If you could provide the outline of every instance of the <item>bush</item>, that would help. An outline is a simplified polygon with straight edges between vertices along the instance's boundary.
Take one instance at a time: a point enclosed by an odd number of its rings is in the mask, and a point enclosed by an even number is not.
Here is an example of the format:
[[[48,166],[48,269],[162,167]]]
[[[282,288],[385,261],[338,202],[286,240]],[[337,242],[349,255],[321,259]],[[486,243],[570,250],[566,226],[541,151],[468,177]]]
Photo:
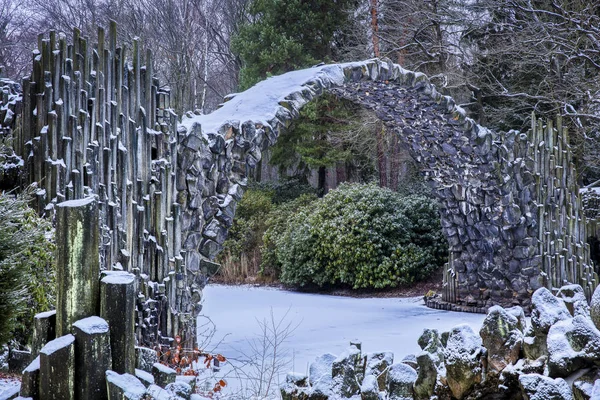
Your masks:
[[[51,240],[51,224],[46,220],[39,217],[27,204],[29,197],[29,192],[17,196],[4,194],[0,194],[0,316],[0,344],[7,343],[12,337],[20,344],[27,344],[32,334],[33,317],[36,313],[49,310],[53,306],[55,290],[53,260],[54,245]]]
[[[238,204],[234,221],[229,231],[227,240],[223,244],[223,251],[216,260],[223,266],[219,273],[223,278],[229,281],[243,280],[249,276],[258,274],[260,264],[260,247],[262,243],[262,236],[266,228],[266,215],[270,212],[272,207],[273,190],[248,189]]]
[[[447,245],[442,235],[436,203],[432,199],[422,196],[402,196],[387,189],[383,189],[374,185],[344,184],[321,199],[299,210],[289,221],[288,227],[276,242],[276,255],[282,269],[281,279],[283,283],[300,286],[315,284],[319,286],[345,284],[356,288],[382,288],[411,283],[424,278],[443,265],[446,260]]]
[[[290,221],[298,211],[302,209],[318,199],[313,189],[313,193],[305,193],[294,199],[275,206],[271,212],[266,216],[266,229],[262,237],[261,258],[261,263],[260,274],[265,277],[269,277],[275,279],[279,278],[281,271],[281,265],[278,260],[276,252],[278,239],[282,237],[289,225]]]

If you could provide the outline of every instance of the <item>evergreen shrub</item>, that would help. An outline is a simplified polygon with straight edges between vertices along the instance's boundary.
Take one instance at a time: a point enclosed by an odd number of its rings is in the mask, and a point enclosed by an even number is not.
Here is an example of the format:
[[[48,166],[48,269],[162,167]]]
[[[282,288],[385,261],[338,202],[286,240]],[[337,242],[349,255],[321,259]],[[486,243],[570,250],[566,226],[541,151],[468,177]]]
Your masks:
[[[0,346],[12,339],[22,345],[29,343],[32,333],[33,317],[36,313],[49,310],[53,307],[55,295],[55,277],[53,259],[54,245],[52,235],[53,231],[49,221],[39,217],[28,205],[30,192],[17,195],[0,193]]]
[[[442,235],[436,202],[430,198],[418,195],[403,196],[372,184],[343,184],[320,199],[299,210],[289,218],[287,228],[276,241],[276,257],[281,266],[281,281],[286,284],[297,286],[315,285],[319,286],[348,285],[355,289],[364,288],[383,288],[412,283],[427,277],[446,262],[447,245]]]

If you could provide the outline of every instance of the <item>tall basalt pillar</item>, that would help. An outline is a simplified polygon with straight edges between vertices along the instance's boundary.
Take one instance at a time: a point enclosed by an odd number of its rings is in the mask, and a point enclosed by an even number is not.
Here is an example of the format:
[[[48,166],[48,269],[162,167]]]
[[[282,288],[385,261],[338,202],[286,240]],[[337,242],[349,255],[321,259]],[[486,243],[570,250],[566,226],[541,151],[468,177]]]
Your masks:
[[[136,292],[135,287],[135,275],[127,273],[112,273],[101,279],[101,298],[100,315],[108,322],[110,329],[110,339],[112,354],[113,370],[121,374],[128,373],[133,375],[135,371],[135,296]]]
[[[98,208],[94,196],[83,199],[67,201],[57,204],[57,217],[56,240],[58,245],[57,258],[57,295],[56,336],[60,336],[70,333],[73,322],[97,314],[98,307],[99,279],[100,272],[99,259],[99,239]]]

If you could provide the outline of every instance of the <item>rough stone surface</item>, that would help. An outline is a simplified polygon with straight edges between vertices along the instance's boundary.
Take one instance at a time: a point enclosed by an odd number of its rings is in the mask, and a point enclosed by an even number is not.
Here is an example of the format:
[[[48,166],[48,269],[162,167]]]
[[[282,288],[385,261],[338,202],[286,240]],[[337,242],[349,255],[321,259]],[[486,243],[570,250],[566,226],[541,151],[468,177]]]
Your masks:
[[[592,399],[592,395],[594,387],[595,382],[600,381],[600,372],[598,368],[594,368],[579,377],[575,379],[572,385],[573,392],[573,396],[575,400],[588,400]]]
[[[68,400],[75,399],[75,337],[70,334],[57,338],[47,343],[40,351],[40,400]]]
[[[417,356],[417,360],[418,368],[417,367],[418,375],[414,385],[414,389],[415,399],[420,400],[424,400],[432,398],[438,378],[438,371],[434,357],[431,353],[424,351]]]
[[[452,392],[453,396],[460,400],[467,394],[475,384],[481,382],[482,378],[481,358],[482,352],[482,342],[480,336],[475,333],[469,325],[459,325],[451,330],[445,350],[445,362],[448,384]]]
[[[584,289],[580,285],[576,284],[562,286],[558,292],[557,291],[556,297],[562,299],[572,316],[582,315],[586,317],[590,315],[590,308],[586,299]]]
[[[56,335],[61,336],[70,332],[71,325],[76,321],[96,314],[99,306],[99,285],[98,278],[100,274],[99,243],[98,208],[97,201],[92,197],[79,200],[67,201],[57,204],[57,225],[56,229],[57,257],[56,263],[57,267],[56,280],[57,284],[56,325]]]
[[[334,382],[334,391],[338,392],[343,397],[349,398],[359,393],[360,386],[359,383],[363,377],[360,368],[362,359],[360,350],[356,346],[351,346],[333,362],[332,365],[332,378]]]
[[[600,329],[600,286],[598,286],[595,290],[592,296],[590,303],[590,313],[592,321],[593,321],[596,328]]]
[[[551,326],[558,321],[570,319],[571,315],[563,300],[556,298],[547,288],[540,288],[533,293],[532,300],[531,322],[535,333],[547,334]]]
[[[56,335],[56,310],[36,314],[34,317],[34,325],[32,343],[32,354],[36,356],[44,345],[49,341],[55,339]]]
[[[482,325],[480,332],[483,346],[487,349],[487,359],[488,373],[499,373],[509,364],[513,364],[518,360],[523,339],[523,335],[519,328],[519,320],[501,307],[494,306],[488,310],[488,314]]]
[[[113,370],[118,373],[126,373],[133,375],[135,371],[136,360],[135,353],[135,302],[136,298],[135,283],[135,276],[131,274],[122,273],[124,274],[111,274],[102,278],[100,287],[101,293],[100,316],[108,322],[110,329],[110,341],[112,352],[112,356]]]
[[[128,374],[119,374],[110,370],[106,372],[106,377],[108,400],[142,400],[146,393],[146,387],[134,375]]]
[[[107,322],[101,318],[96,316],[92,316],[75,322],[73,325],[73,333],[75,337],[75,389],[76,397],[80,399],[101,400],[107,398],[105,371],[112,369],[112,363],[109,327]]]
[[[417,372],[409,366],[403,363],[398,363],[391,366],[388,373],[388,395],[389,400],[413,400],[413,386],[417,378]]]
[[[28,367],[24,369],[21,382],[21,386],[19,394],[23,397],[30,397],[36,399],[40,398],[40,357],[38,356],[32,361]]]
[[[136,368],[151,373],[153,364],[159,361],[156,351],[152,349],[145,347],[141,347],[135,346],[136,362]]]
[[[560,321],[551,326],[548,334],[547,343],[549,356],[548,363],[549,374],[554,377],[566,377],[576,370],[600,360],[600,332],[593,324],[590,319],[580,315],[571,319]]]
[[[573,395],[568,383],[564,379],[560,378],[555,379],[538,374],[527,374],[520,376],[519,380],[524,396],[526,400],[573,400]]]
[[[176,376],[176,371],[166,366],[159,363],[155,363],[152,368],[152,376],[153,374],[155,384],[161,387],[164,387],[169,384],[175,382]]]

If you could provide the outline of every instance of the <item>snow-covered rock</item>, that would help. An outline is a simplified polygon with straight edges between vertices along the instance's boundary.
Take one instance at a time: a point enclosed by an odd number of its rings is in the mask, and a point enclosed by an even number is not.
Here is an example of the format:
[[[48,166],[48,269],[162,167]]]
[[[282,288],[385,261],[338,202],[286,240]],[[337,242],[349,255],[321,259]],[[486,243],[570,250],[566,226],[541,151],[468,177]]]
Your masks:
[[[431,354],[436,366],[443,364],[444,360],[443,347],[440,336],[436,329],[424,329],[423,334],[418,338],[418,343],[422,350],[427,352]]]
[[[590,303],[590,315],[592,320],[597,328],[600,329],[600,286],[598,286],[595,290],[592,296]]]
[[[588,400],[592,399],[592,395],[595,383],[596,382],[600,382],[600,370],[597,368],[593,368],[574,380],[572,386],[574,398],[578,400]],[[600,398],[597,394],[596,398]]]
[[[499,373],[509,364],[513,364],[518,360],[523,340],[523,333],[518,329],[519,323],[518,318],[512,315],[500,306],[493,306],[488,310],[488,314],[480,330],[483,345],[487,350],[488,373]]]
[[[554,379],[549,377],[538,374],[528,374],[524,375],[521,375],[519,379],[524,398],[527,400],[573,400],[573,394],[567,382],[561,378]]]
[[[398,363],[391,366],[388,373],[388,400],[410,400],[414,399],[413,392],[413,386],[417,378],[417,372],[409,366],[403,363]]]
[[[554,323],[571,318],[571,314],[567,308],[564,301],[556,297],[547,289],[543,287],[535,291],[532,296],[532,301],[531,322],[535,333],[540,333],[547,334],[550,328]]]
[[[370,353],[366,355],[366,364],[364,376],[366,381],[368,377],[374,376],[376,379],[378,391],[384,391],[386,387],[387,376],[389,367],[393,364],[394,356],[392,352],[379,352],[375,353]]]
[[[560,288],[556,295],[557,298],[562,299],[572,316],[582,315],[589,318],[590,314],[590,308],[588,304],[587,300],[585,296],[584,289],[580,285],[574,284],[566,285]]]
[[[556,323],[550,328],[547,339],[547,345],[549,357],[548,362],[548,367],[550,376],[560,376],[564,377],[579,369],[600,359],[600,333],[589,319],[583,316],[579,315],[571,319],[560,321]]]
[[[469,325],[463,324],[453,328],[450,332],[448,339],[447,345],[444,351],[447,382],[454,397],[460,400],[476,384],[482,381],[481,357],[482,353],[482,341],[480,336],[474,332]]]
[[[143,398],[146,393],[146,388],[143,383],[141,383],[139,379],[130,374],[119,374],[110,370],[106,372],[106,377],[108,393],[108,398],[113,399],[124,399],[139,400]]]
[[[418,375],[414,385],[414,390],[415,398],[419,400],[429,399],[433,396],[438,377],[438,369],[433,354],[424,351],[417,356],[418,369],[417,367]]]
[[[360,383],[364,376],[364,370],[362,370],[362,362],[361,352],[356,346],[351,346],[332,363],[332,376],[334,383],[334,391],[342,396],[342,397],[349,398],[359,393],[360,387],[359,381]]]

